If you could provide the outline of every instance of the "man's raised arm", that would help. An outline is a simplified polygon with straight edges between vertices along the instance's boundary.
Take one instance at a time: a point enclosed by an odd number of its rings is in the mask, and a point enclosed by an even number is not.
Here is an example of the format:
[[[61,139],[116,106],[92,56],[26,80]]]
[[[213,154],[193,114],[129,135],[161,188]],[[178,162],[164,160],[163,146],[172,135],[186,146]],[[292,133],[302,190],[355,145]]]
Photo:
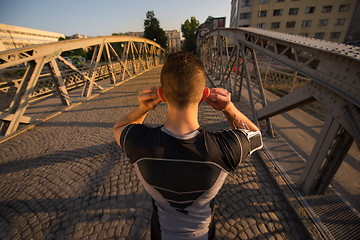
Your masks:
[[[143,90],[139,92],[139,94],[138,99],[140,103],[139,106],[119,120],[117,121],[113,127],[113,133],[116,141],[119,145],[121,148],[120,141],[120,137],[122,132],[125,128],[127,126],[130,124],[139,124],[143,122],[148,112],[156,107],[161,101],[157,93],[158,89],[158,88],[154,87],[152,88]]]
[[[210,94],[206,100],[206,102],[216,110],[222,111],[226,117],[232,129],[243,129],[253,131],[259,131],[259,128],[249,119],[237,109],[231,101],[231,96],[229,92],[225,89],[221,88],[214,88],[210,90]]]
[[[263,146],[262,138],[260,130],[255,124],[237,109],[231,101],[231,96],[229,92],[225,89],[219,88],[215,88],[210,90],[210,94],[205,101],[211,106],[215,109],[223,112],[227,119],[232,129],[240,129],[246,136],[249,141],[250,145],[250,154],[257,150],[262,148]]]

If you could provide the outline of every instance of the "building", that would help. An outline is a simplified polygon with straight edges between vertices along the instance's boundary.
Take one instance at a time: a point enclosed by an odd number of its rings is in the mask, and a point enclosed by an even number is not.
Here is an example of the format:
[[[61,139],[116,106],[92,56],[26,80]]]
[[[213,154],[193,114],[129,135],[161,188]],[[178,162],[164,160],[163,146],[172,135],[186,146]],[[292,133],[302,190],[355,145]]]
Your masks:
[[[353,15],[352,20],[348,29],[348,31],[346,35],[344,43],[353,45],[360,46],[360,2],[359,0],[355,9],[355,13]]]
[[[221,17],[215,18],[211,16],[209,16],[205,21],[204,23],[199,26],[196,42],[197,50],[196,50],[198,55],[199,51],[199,47],[201,43],[201,41],[207,33],[216,29],[225,27],[226,19],[226,17]]]
[[[177,30],[169,30],[165,31],[167,38],[168,51],[172,53],[174,52],[181,51],[181,45],[180,32]]]
[[[128,36],[143,37],[144,36],[144,32],[127,32],[123,34],[125,35],[123,36]]]
[[[250,27],[259,28],[309,37],[339,42],[344,42],[351,22],[357,18],[353,18],[359,0],[268,0],[232,0],[231,5],[231,16],[230,27]]]
[[[124,33],[114,33],[111,35],[116,36],[132,36],[139,37],[143,37],[144,33],[145,32],[126,32]]]
[[[35,44],[40,44],[58,41],[60,37],[65,38],[64,34],[46,31],[10,25],[0,23],[0,51],[3,51]]]
[[[88,38],[88,36],[79,34],[75,34],[71,36],[67,36],[66,39],[81,39]]]
[[[215,18],[211,16],[209,16],[205,21],[204,23],[200,25],[199,30],[199,37],[200,39],[204,37],[206,33],[207,33],[218,28],[220,28],[225,27],[226,17],[221,17]]]

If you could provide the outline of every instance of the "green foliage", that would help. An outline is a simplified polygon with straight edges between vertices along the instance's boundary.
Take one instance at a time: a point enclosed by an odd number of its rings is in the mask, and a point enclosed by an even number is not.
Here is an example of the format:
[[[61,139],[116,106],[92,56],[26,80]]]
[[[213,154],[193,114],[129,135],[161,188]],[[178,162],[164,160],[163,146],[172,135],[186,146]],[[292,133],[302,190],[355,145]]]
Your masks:
[[[200,25],[199,21],[194,17],[191,17],[190,21],[188,18],[182,25],[181,23],[181,29],[183,36],[185,39],[183,43],[182,50],[185,51],[191,52],[195,54],[196,52],[196,45],[197,31]]]
[[[87,59],[87,55],[86,50],[85,52],[83,48],[78,48],[80,49],[69,50],[71,51],[66,51],[61,54],[61,56],[65,57],[69,57],[80,56],[84,58],[85,59]],[[65,38],[61,37],[60,36],[58,40],[61,41],[66,40]]]
[[[146,38],[152,40],[156,42],[162,47],[165,49],[167,48],[167,37],[164,30],[163,30],[160,26],[159,20],[155,17],[154,11],[148,11],[146,14],[146,18],[144,21],[144,38]]]
[[[80,56],[84,58],[85,59],[87,59],[87,53],[83,50],[85,49],[80,48],[79,49],[69,50],[71,51],[66,51],[61,54],[64,58],[64,56],[70,56],[68,57],[75,56]]]

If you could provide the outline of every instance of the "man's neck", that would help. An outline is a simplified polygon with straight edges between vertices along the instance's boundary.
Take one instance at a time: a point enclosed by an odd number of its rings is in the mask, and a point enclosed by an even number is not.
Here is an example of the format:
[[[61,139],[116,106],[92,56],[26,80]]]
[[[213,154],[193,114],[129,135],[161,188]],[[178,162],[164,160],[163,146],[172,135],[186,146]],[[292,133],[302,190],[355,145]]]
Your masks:
[[[177,108],[170,105],[170,107],[168,104],[168,116],[166,121],[164,125],[168,130],[176,134],[181,135],[182,135],[193,132],[199,128],[198,117],[198,105],[193,105],[186,108],[180,109]]]

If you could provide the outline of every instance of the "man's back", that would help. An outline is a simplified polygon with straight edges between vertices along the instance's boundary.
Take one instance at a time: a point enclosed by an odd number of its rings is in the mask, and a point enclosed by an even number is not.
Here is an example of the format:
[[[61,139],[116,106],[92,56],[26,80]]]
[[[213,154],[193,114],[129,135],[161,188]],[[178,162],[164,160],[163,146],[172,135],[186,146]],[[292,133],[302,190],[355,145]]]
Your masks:
[[[237,109],[231,101],[231,95],[226,89],[216,88],[210,89],[205,86],[206,76],[203,64],[197,57],[189,53],[175,53],[169,55],[162,69],[160,80],[162,86],[141,90],[138,96],[139,106],[124,116],[114,125],[113,130],[116,141],[126,153],[136,170],[138,177],[154,200],[154,211],[152,216],[151,233],[152,239],[201,239],[214,236],[211,201],[219,190],[228,172],[232,170],[249,154],[262,146],[261,135],[258,127]],[[204,101],[214,109],[222,112],[233,130],[211,133],[201,130],[198,121],[199,104]],[[151,129],[141,125],[149,111],[155,108],[161,101],[166,103],[168,115],[164,127]]]
[[[155,202],[155,210],[154,215],[159,219],[153,219],[160,224],[153,228],[164,239],[198,239],[208,239],[209,228],[212,224],[213,200],[221,187],[229,171],[233,170],[248,154],[250,144],[245,134],[238,130],[230,130],[212,133],[200,129],[185,135],[175,135],[164,127],[150,128],[143,125],[130,125],[124,130],[120,140],[121,146],[134,165],[137,175],[147,192],[151,195]]]

